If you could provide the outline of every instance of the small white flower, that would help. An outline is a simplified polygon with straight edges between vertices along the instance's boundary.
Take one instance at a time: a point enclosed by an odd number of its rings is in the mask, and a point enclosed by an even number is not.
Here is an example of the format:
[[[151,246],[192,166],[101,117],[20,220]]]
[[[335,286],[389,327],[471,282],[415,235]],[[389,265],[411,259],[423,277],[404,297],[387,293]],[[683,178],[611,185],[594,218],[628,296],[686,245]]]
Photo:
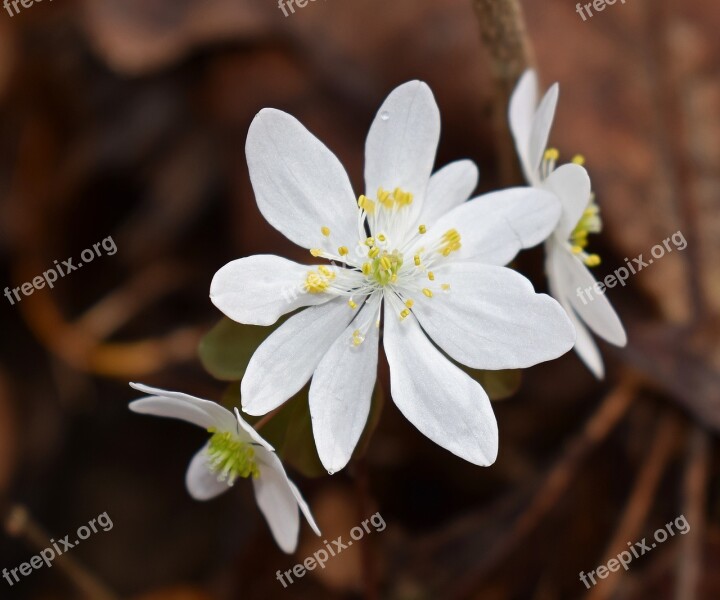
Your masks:
[[[197,500],[209,500],[230,489],[238,478],[252,478],[257,504],[265,517],[279,547],[286,553],[293,553],[297,545],[300,524],[298,506],[315,533],[321,535],[309,508],[296,486],[287,476],[282,463],[272,448],[249,424],[244,421],[236,409],[234,414],[218,404],[185,394],[157,389],[131,382],[131,387],[150,396],[132,402],[129,406],[131,410],[137,413],[180,419],[203,428],[212,434],[211,438],[193,458],[186,473],[186,486],[191,496]]]
[[[521,249],[541,243],[555,227],[561,210],[554,194],[525,187],[496,192],[466,202],[477,185],[478,172],[472,161],[457,161],[431,175],[440,133],[439,111],[428,85],[415,80],[394,90],[378,112],[366,140],[365,193],[356,200],[348,176],[336,156],[292,116],[270,108],[260,111],[249,129],[246,150],[251,180],[262,216],[289,239],[331,264],[310,267],[269,255],[245,257],[225,265],[214,277],[209,295],[216,306],[230,318],[245,324],[270,325],[284,314],[308,305],[269,336],[251,358],[241,386],[243,409],[253,415],[268,413],[298,392],[312,376],[309,401],[315,440],[322,463],[331,474],[347,465],[367,420],[377,371],[381,310],[384,306],[383,345],[390,369],[392,399],[406,418],[435,443],[477,465],[493,464],[498,448],[497,424],[487,395],[478,383],[445,357],[441,350],[458,362],[479,369],[522,368],[559,357],[572,347],[575,335],[563,310],[550,296],[536,294],[528,280],[505,266]]]
[[[511,98],[509,113],[510,125],[526,179],[532,186],[554,193],[561,202],[562,214],[556,229],[545,243],[546,257],[546,270],[551,294],[560,301],[575,327],[577,334],[575,351],[598,379],[604,377],[604,367],[600,353],[587,328],[613,345],[624,346],[627,342],[627,337],[619,317],[604,294],[594,293],[591,300],[580,298],[577,291],[594,287],[596,280],[586,266],[595,266],[600,263],[599,256],[585,252],[588,234],[600,232],[601,226],[598,206],[594,203],[590,180],[586,170],[582,167],[583,159],[578,156],[571,163],[556,168],[558,154],[556,150],[546,148],[557,104],[559,87],[557,83],[552,86],[538,105],[538,86],[536,73],[530,69],[521,78]]]

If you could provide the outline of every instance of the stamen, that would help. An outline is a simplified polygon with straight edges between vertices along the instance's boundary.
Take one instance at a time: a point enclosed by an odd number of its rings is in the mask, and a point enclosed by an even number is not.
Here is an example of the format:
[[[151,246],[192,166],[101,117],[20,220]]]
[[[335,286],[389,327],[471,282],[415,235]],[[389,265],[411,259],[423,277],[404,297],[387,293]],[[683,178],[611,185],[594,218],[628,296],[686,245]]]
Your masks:
[[[450,284],[446,283],[442,283],[441,286],[442,290],[447,292],[448,291],[450,290]]]
[[[584,165],[586,161],[584,156],[579,154],[573,157],[571,162],[578,165],[582,166]]]
[[[423,287],[422,292],[426,297],[431,298],[433,297],[433,293],[430,289],[426,288],[424,288]]]
[[[420,256],[421,255],[417,254],[414,257],[414,262],[415,266],[420,266],[421,264]]]
[[[400,319],[403,320],[410,314],[410,311],[406,308],[407,309],[403,309],[400,313]]]
[[[310,249],[310,253],[313,257],[317,257],[321,256],[323,252],[322,249],[315,248],[311,248],[313,249]]]
[[[346,246],[342,246],[338,248],[338,252],[340,255],[341,256],[346,256],[349,252],[348,248]]]
[[[429,271],[427,275],[429,280],[432,281],[436,280],[435,279],[435,276],[433,272],[431,271]]]
[[[228,432],[219,433],[210,428],[211,437],[207,448],[208,464],[211,470],[218,474],[218,481],[225,481],[232,486],[236,478],[251,478],[256,479],[261,475],[256,462],[254,449],[250,444],[240,441],[234,433]]]
[[[425,225],[424,224],[420,224],[422,225],[419,225],[418,230],[419,234],[425,234],[427,230]]]
[[[459,233],[456,229],[450,229],[443,234],[442,239],[442,243],[440,251],[441,254],[446,257],[453,252],[461,249],[461,237]]]
[[[363,343],[364,339],[365,339],[361,334],[360,330],[356,329],[353,333],[352,341],[354,346],[358,346]]]
[[[410,299],[407,299],[405,303],[405,306],[408,308],[412,308],[414,304],[414,300]]]
[[[323,236],[327,237],[329,236],[331,232],[329,228],[327,226],[323,226],[322,228],[321,226],[321,232]]]
[[[304,287],[308,293],[315,294],[325,292],[330,285],[330,279],[334,278],[334,273],[331,273],[332,277],[329,278],[320,272],[310,271],[307,275]]]
[[[557,149],[553,148],[549,148],[545,151],[544,156],[544,160],[549,161],[557,161],[559,158],[559,152]]]
[[[355,303],[351,298],[348,302],[349,307],[354,310],[357,308],[357,303]]]

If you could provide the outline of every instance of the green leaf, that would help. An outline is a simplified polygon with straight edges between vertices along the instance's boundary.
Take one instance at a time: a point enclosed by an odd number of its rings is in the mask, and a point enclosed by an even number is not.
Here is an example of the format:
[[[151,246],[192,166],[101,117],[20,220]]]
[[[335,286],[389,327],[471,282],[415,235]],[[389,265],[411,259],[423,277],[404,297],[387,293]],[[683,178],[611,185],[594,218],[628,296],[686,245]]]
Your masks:
[[[481,385],[489,396],[491,400],[502,400],[511,396],[516,393],[520,386],[522,381],[522,370],[499,370],[495,371],[471,369],[466,367],[461,368]]]
[[[212,376],[223,381],[241,381],[251,357],[259,345],[278,327],[281,322],[271,327],[265,327],[239,324],[228,318],[224,318],[209,331],[200,342],[199,349],[200,359],[204,367]]]

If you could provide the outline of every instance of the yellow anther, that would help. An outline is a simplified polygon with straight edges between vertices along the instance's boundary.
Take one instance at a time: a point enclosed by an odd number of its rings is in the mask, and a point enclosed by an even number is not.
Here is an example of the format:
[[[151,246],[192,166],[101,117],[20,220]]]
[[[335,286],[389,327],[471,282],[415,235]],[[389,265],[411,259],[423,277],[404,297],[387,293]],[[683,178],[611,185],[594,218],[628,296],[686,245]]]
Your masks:
[[[321,232],[323,236],[327,237],[329,236],[331,232],[329,228],[327,226],[323,226],[322,228],[321,226]]]
[[[559,152],[557,149],[553,148],[549,148],[545,151],[544,155],[544,159],[548,161],[557,161],[559,158]]]
[[[424,224],[420,224],[422,225],[419,225],[418,230],[419,234],[425,234],[427,230],[425,225]]]
[[[433,297],[433,293],[430,289],[426,288],[423,288],[422,292],[426,297],[431,298]]]
[[[445,283],[440,285],[443,291],[449,291],[450,289],[450,284]]]
[[[368,253],[368,256],[371,258],[376,258],[380,252],[380,249],[377,247],[372,247]]]
[[[584,156],[579,154],[575,155],[572,159],[572,163],[582,166],[584,165],[586,161]]]
[[[323,252],[322,249],[315,248],[311,248],[313,249],[310,249],[310,252],[313,257],[317,257],[321,256]]]
[[[419,254],[416,254],[414,257],[414,262],[415,266],[420,266],[421,264],[421,262]]]
[[[361,195],[358,200],[358,206],[369,214],[375,214],[375,204],[372,200],[365,196]]]
[[[304,287],[307,292],[313,294],[317,294],[326,291],[330,284],[327,278],[323,277],[319,272],[310,271],[307,275]]]
[[[410,313],[410,311],[406,308],[407,309],[403,309],[400,313],[400,319],[402,320],[406,318]]]
[[[318,271],[319,271],[326,277],[330,279],[334,279],[335,277],[335,273],[328,267],[324,265],[322,265],[318,267]]]
[[[349,307],[354,310],[355,309],[357,308],[357,303],[355,303],[351,298],[348,302]]]
[[[443,234],[442,239],[442,245],[439,251],[443,256],[447,256],[454,251],[458,251],[461,247],[461,236],[458,231],[454,229],[450,229]]]
[[[414,302],[412,299],[408,299],[407,301],[406,299],[405,306],[408,308],[412,308],[414,304]]]
[[[377,236],[377,239],[381,242],[385,242],[387,238],[386,237],[384,234],[381,234]]]
[[[433,281],[435,280],[435,276],[433,272],[431,271],[429,271],[427,275],[428,275],[428,279],[431,281]]]
[[[340,255],[341,256],[346,256],[349,252],[348,248],[346,246],[342,246],[338,248],[338,252]]]
[[[367,237],[364,243],[368,246],[370,247],[374,245],[375,243],[375,241],[373,237]]]
[[[360,330],[356,329],[353,333],[353,345],[355,346],[359,346],[364,340],[364,339],[361,334]]]
[[[383,256],[380,260],[380,265],[382,269],[386,270],[390,270],[392,266],[392,262],[391,261],[387,256]]]
[[[370,275],[372,271],[372,267],[371,263],[367,262],[362,264],[362,273],[366,276]]]
[[[391,283],[396,283],[398,278],[397,274],[395,273],[393,273],[390,279]]]
[[[573,254],[580,254],[583,250],[583,248],[582,247],[578,245],[575,245],[571,247],[571,250]]]
[[[586,265],[590,267],[594,267],[600,265],[601,261],[600,257],[596,254],[592,254],[587,257],[584,261]]]

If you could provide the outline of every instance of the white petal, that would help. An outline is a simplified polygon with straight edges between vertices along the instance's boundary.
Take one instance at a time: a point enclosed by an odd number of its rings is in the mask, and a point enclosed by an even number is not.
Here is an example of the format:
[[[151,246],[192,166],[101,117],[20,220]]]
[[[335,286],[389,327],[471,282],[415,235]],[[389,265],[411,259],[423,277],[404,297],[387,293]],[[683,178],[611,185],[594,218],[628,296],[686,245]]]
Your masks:
[[[449,293],[438,292],[430,299],[421,294],[415,294],[413,311],[430,338],[455,360],[473,368],[490,370],[526,368],[539,363],[557,358],[570,350],[575,342],[574,330],[564,310],[555,300],[544,294],[536,294],[530,282],[520,274],[508,268],[470,263],[452,263],[435,270],[436,281],[450,284]]]
[[[537,176],[532,170],[530,158],[530,142],[534,117],[538,100],[538,88],[537,75],[534,70],[528,69],[523,75],[518,82],[510,100],[509,113],[509,120],[517,151],[527,180],[532,183]]]
[[[230,262],[221,268],[215,275],[211,283],[210,296],[212,303],[232,320],[242,323],[265,326],[274,324],[279,317],[304,306],[321,304],[335,297],[328,293],[313,294],[306,291],[304,285],[306,276],[313,268],[273,255],[255,255]]]
[[[570,163],[559,167],[543,182],[542,187],[557,196],[562,206],[562,212],[556,233],[560,239],[567,240],[582,216],[590,201],[591,193],[591,183],[588,173],[582,166]]]
[[[136,413],[180,419],[205,429],[214,428],[221,431],[236,431],[236,418],[226,409],[217,403],[187,395],[182,393],[163,390],[135,383],[130,383],[130,387],[151,396],[131,402],[129,408]]]
[[[322,535],[320,530],[307,503],[294,482],[288,479],[288,484],[297,502],[299,507],[315,534],[319,536]]]
[[[472,260],[487,264],[504,265],[511,261],[521,249],[534,246],[545,240],[556,227],[560,216],[560,204],[555,194],[530,187],[522,187],[504,190],[483,195],[458,206],[435,223],[421,241],[420,245],[427,246],[440,239],[447,230],[455,228],[461,235],[461,249],[451,255],[454,260]]]
[[[558,284],[556,275],[548,266],[547,270],[548,282],[551,295],[557,299],[567,314],[576,331],[576,341],[574,349],[582,361],[595,376],[597,379],[604,379],[604,366],[601,354],[589,331],[580,320],[568,301],[563,296],[558,289]]]
[[[236,407],[234,410],[240,429],[238,433],[239,437],[245,441],[258,444],[270,452],[274,452],[274,448],[263,438],[260,435],[254,428],[243,419],[238,409]],[[244,432],[244,436],[242,432]]]
[[[357,239],[357,210],[356,199],[344,168],[332,152],[291,115],[274,109],[263,109],[254,119],[249,129],[246,145],[246,152],[250,176],[259,209],[267,221],[292,241],[305,248],[318,247],[322,240],[321,227],[326,226],[331,230],[330,241],[335,248]]]
[[[209,466],[207,461],[208,455],[207,456],[208,443],[200,451],[196,453],[191,461],[186,474],[186,486],[189,493],[194,499],[201,501],[209,500],[216,497],[231,488],[226,481],[219,481],[217,474],[212,471]]]
[[[617,314],[604,294],[599,294],[593,289],[581,298],[578,294],[578,290],[586,290],[595,286],[596,282],[592,274],[578,258],[571,253],[569,249],[558,243],[552,242],[548,244],[548,270],[554,272],[559,292],[577,313],[581,320],[596,334],[610,343],[621,347],[626,345],[627,337],[623,326]]]
[[[468,200],[478,184],[479,172],[474,162],[470,160],[460,160],[449,164],[433,174],[430,179],[426,198],[417,224],[423,223],[427,225],[433,223],[446,213]]]
[[[392,190],[398,187],[413,194],[416,200],[409,206],[410,214],[407,223],[412,224],[420,213],[433,167],[440,133],[440,113],[428,84],[418,81],[411,81],[396,88],[387,98],[378,112],[368,134],[365,151],[365,173],[366,195],[375,199],[379,187]],[[394,235],[402,238],[402,232],[398,231]]]
[[[297,393],[309,379],[325,354],[356,313],[348,305],[346,299],[339,298],[323,305],[308,308],[293,316],[266,339],[255,352],[249,363],[241,385],[242,409],[250,415],[260,415],[269,412]]]
[[[260,470],[260,477],[253,479],[254,489],[257,503],[266,520],[279,547],[287,554],[294,552],[297,546],[300,525],[298,503],[292,488],[280,460],[273,454],[258,449],[256,455]]]
[[[498,432],[496,420],[487,395],[479,384],[443,356],[426,337],[412,314],[402,321],[397,316],[403,305],[386,297],[384,335],[384,346],[390,368],[391,392],[394,402],[409,421],[431,440],[456,455],[474,464],[485,466],[492,464],[496,460],[498,448]]]
[[[547,92],[543,98],[534,116],[529,144],[528,157],[528,166],[532,173],[537,173],[547,146],[550,133],[556,109],[559,93],[559,87],[556,82]]]
[[[379,316],[380,297],[376,300],[367,302],[362,311],[332,345],[316,369],[310,386],[309,403],[312,420],[313,434],[321,462],[328,471],[334,473],[344,468],[350,459],[367,421],[370,409],[372,395],[377,375],[379,330],[375,323]],[[352,344],[353,332],[357,326],[356,320],[362,321],[371,317],[372,323],[368,329],[364,342],[357,346]]]

